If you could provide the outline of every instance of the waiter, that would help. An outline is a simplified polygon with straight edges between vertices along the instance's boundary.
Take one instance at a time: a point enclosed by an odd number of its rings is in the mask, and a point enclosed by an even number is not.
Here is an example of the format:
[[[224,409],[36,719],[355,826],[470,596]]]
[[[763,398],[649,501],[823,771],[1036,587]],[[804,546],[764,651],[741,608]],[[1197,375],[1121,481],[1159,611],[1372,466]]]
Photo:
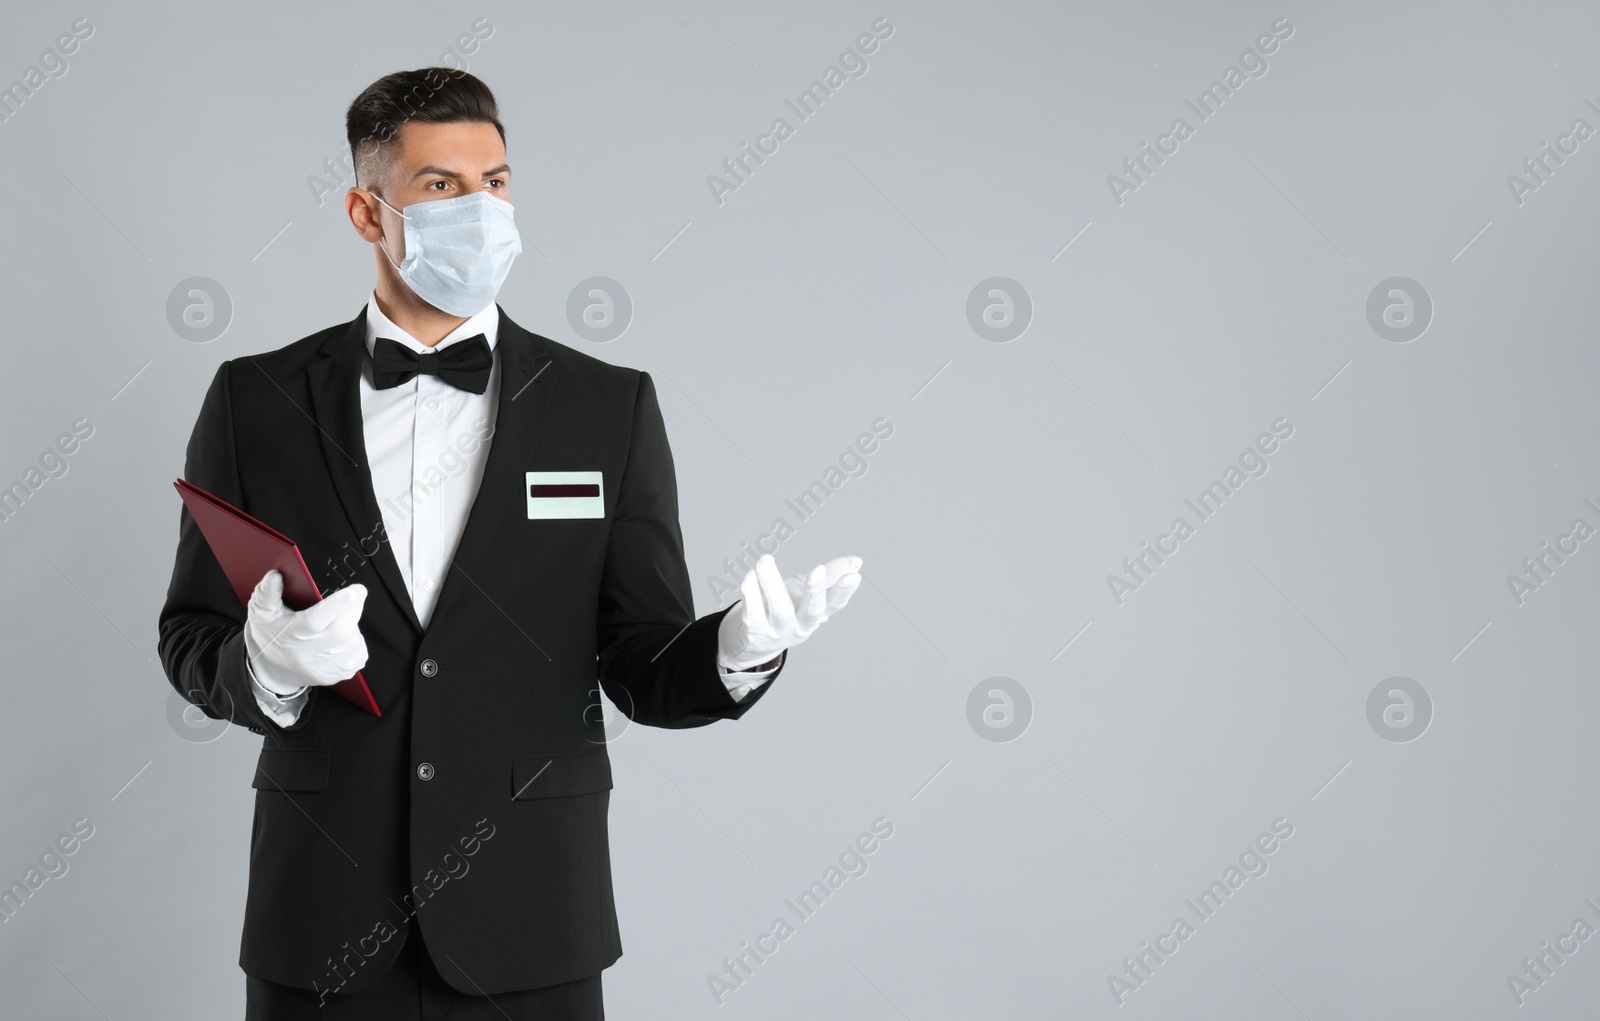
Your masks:
[[[632,722],[679,729],[740,717],[767,692],[791,649],[846,603],[861,581],[859,557],[840,557],[786,581],[766,554],[745,577],[735,605],[695,619],[678,516],[674,465],[651,376],[601,361],[519,327],[494,301],[521,244],[508,198],[511,176],[495,97],[479,79],[462,71],[432,68],[386,75],[361,93],[346,115],[357,180],[344,202],[355,231],[373,247],[377,276],[371,299],[356,318],[267,353],[223,362],[210,385],[187,448],[185,478],[295,538],[327,598],[299,612],[283,606],[280,574],[268,572],[243,608],[187,510],[183,510],[174,572],[159,623],[162,666],[174,687],[207,713],[262,734],[240,966],[247,973],[247,1021],[322,1019],[602,1019],[601,972],[621,955],[609,863],[607,813],[612,774],[598,710],[601,689]],[[361,669],[383,714],[375,717],[325,689]]]

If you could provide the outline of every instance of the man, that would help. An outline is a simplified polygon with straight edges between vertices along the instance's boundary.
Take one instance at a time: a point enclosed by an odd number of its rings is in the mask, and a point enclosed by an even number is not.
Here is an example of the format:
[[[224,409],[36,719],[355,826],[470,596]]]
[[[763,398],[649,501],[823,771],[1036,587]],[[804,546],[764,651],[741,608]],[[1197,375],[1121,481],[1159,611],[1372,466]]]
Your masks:
[[[768,691],[790,649],[845,604],[860,582],[860,557],[840,557],[786,583],[768,554],[746,575],[735,606],[695,620],[680,531],[672,457],[651,376],[593,358],[517,326],[493,300],[520,246],[508,199],[511,174],[494,96],[466,72],[434,68],[385,76],[357,97],[346,117],[357,177],[344,202],[355,231],[373,247],[377,276],[371,300],[356,318],[265,354],[223,362],[211,384],[187,448],[186,479],[294,537],[327,598],[298,612],[282,605],[282,577],[268,571],[244,609],[186,509],[158,644],[170,683],[214,718],[229,719],[262,735],[240,967],[247,973],[247,1019],[602,1018],[600,972],[620,956],[605,824],[612,778],[598,706],[600,688],[634,723],[682,729],[740,717]],[[376,717],[326,689],[360,669],[382,713]]]

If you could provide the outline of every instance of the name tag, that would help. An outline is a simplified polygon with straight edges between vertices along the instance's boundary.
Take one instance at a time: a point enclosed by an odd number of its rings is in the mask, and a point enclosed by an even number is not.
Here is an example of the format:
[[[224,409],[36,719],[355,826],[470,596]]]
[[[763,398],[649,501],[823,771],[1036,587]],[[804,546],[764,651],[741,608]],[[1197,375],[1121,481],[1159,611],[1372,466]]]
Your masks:
[[[604,518],[603,472],[592,471],[568,471],[526,472],[527,519],[589,518]]]

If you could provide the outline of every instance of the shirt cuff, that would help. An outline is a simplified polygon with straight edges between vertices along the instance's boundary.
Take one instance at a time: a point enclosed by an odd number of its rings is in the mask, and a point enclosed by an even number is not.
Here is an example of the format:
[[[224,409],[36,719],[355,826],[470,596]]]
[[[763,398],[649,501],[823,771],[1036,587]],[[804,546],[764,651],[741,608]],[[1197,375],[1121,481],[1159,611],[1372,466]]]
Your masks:
[[[739,671],[731,669],[722,663],[719,655],[718,674],[735,702],[742,702],[748,695],[767,681],[777,672],[778,666],[758,671]],[[783,653],[781,651],[778,658],[781,666]]]
[[[246,666],[251,688],[262,711],[281,727],[287,728],[295,722],[309,699],[309,686],[303,686],[292,695],[279,695],[264,686],[257,676],[252,664],[246,656]]]

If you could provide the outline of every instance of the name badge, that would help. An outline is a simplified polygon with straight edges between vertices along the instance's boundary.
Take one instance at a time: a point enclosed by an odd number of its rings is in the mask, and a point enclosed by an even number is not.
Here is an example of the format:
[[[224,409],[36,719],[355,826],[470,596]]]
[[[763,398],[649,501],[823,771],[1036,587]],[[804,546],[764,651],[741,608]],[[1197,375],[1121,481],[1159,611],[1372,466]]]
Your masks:
[[[602,471],[548,471],[526,473],[527,518],[532,519],[604,518],[603,475]]]

